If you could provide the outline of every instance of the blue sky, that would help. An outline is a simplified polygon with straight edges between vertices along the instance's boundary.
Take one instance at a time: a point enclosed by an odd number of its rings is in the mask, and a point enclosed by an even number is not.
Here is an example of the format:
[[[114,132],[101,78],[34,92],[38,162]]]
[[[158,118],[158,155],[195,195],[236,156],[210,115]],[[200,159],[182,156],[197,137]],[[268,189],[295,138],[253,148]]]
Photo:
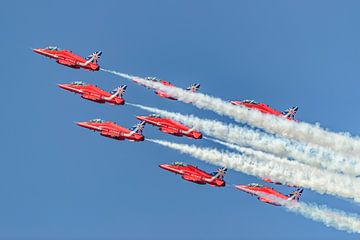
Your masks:
[[[108,1],[90,1],[44,1],[5,1],[0,10],[1,43],[3,55],[0,61],[2,68],[1,120],[2,126],[0,161],[0,239],[259,239],[357,239],[356,235],[338,231],[276,207],[260,203],[255,198],[230,188],[221,189],[191,184],[159,168],[158,164],[179,161],[194,164],[210,172],[216,167],[149,142],[137,143],[113,141],[76,126],[74,122],[100,117],[130,127],[137,121],[134,116],[147,113],[128,106],[117,107],[92,103],[59,88],[56,84],[82,80],[109,90],[125,83],[128,87],[125,97],[126,101],[233,122],[208,111],[202,111],[184,103],[159,98],[150,91],[104,72],[90,72],[66,68],[32,52],[31,48],[55,45],[85,56],[96,50],[103,50],[101,65],[105,68],[143,76],[156,76],[170,81],[180,87],[185,87],[194,82],[201,82],[201,91],[227,100],[248,98],[267,103],[280,110],[297,104],[300,108],[296,118],[311,123],[320,122],[322,126],[337,131],[347,131],[360,136],[359,124],[360,118],[356,105],[359,99],[360,75],[360,34],[358,30],[360,2],[356,1]],[[302,201],[321,203],[350,212],[359,212],[359,206],[343,200],[305,190]],[[205,140],[196,141],[168,136],[147,125],[143,133],[148,137],[221,148]],[[261,180],[230,170],[225,178],[231,183],[247,183]],[[290,189],[278,187],[287,194]]]

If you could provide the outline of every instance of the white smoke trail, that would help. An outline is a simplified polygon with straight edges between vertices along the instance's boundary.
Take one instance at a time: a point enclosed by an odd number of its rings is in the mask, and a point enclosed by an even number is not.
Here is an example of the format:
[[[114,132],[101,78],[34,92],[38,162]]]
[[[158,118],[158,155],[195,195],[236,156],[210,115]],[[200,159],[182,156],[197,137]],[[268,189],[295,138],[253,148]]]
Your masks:
[[[205,119],[201,119],[192,115],[191,116],[167,111],[156,108],[136,104],[128,103],[129,105],[170,118],[183,123],[204,133],[209,136],[220,139],[226,142],[253,148],[262,151],[273,154],[282,158],[290,157],[298,161],[315,167],[322,168],[336,172],[341,172],[352,176],[356,176],[360,174],[360,162],[353,161],[333,153],[332,152],[317,146],[308,144],[301,144],[295,141],[291,141],[287,139],[272,136],[260,131],[228,124],[213,120]]]
[[[290,161],[276,158],[271,161],[262,160],[249,155],[243,155],[206,148],[201,148],[191,145],[175,143],[159,140],[147,139],[147,140],[188,154],[194,157],[211,163],[216,165],[223,166],[251,175],[259,177],[269,177],[275,182],[280,182],[285,184],[302,186],[311,189],[320,193],[325,193],[337,196],[351,199],[357,202],[360,202],[360,180],[348,176],[325,171],[302,164],[294,161]]]
[[[273,154],[271,158],[268,157],[272,155],[270,154],[259,151],[251,149],[252,148],[243,147],[230,143],[221,141],[221,140],[205,137],[203,137],[203,138],[208,140],[222,145],[229,148],[237,151],[241,153],[243,153],[247,155],[254,155],[258,158],[260,158],[268,160],[273,160],[273,158],[279,158],[275,156]],[[283,159],[284,161],[286,160],[287,162],[287,159]]]
[[[260,111],[250,110],[241,106],[234,106],[227,102],[219,98],[212,97],[201,93],[195,93],[175,87],[169,87],[157,82],[149,81],[139,77],[104,69],[100,69],[102,70],[136,82],[142,85],[164,91],[184,102],[191,103],[199,108],[211,110],[219,114],[228,116],[239,122],[247,123],[256,127],[261,128],[267,131],[284,137],[294,139],[303,142],[316,144],[331,149],[336,152],[340,152],[346,155],[352,156],[360,160],[360,140],[347,133],[336,133],[328,131],[317,126],[302,122],[299,123],[259,112]]]
[[[359,216],[341,211],[332,209],[329,209],[326,205],[319,206],[315,204],[299,203],[295,203],[263,194],[265,198],[271,199],[275,202],[279,204],[284,206],[289,211],[303,215],[305,217],[322,223],[329,227],[332,227],[339,230],[343,230],[352,233],[360,233],[360,221]],[[227,161],[219,160],[219,156],[215,156],[214,157],[214,153],[217,155],[220,153],[215,150],[211,149],[205,149],[205,152],[199,152],[196,154],[192,154],[193,150],[200,150],[194,146],[188,146],[190,145],[172,143],[164,141],[154,140],[149,139],[150,141],[166,146],[179,150],[184,153],[195,155],[195,157],[199,157],[204,160],[222,166],[230,166],[227,164],[229,161],[236,162],[231,159]],[[261,165],[261,164],[249,163],[248,167],[253,170]],[[245,161],[239,155],[236,160]],[[241,151],[247,150],[243,148],[237,149]],[[222,156],[225,158],[228,156]],[[213,157],[208,156],[213,155]],[[262,193],[257,193],[260,195]]]
[[[280,205],[284,206],[286,210],[303,215],[305,217],[322,223],[328,227],[332,227],[338,230],[342,230],[351,233],[360,233],[360,217],[355,214],[350,214],[339,210],[331,209],[324,205],[318,205],[314,203],[309,203],[288,201],[283,199],[277,198],[274,196],[258,192],[257,194],[262,197],[269,199]]]
[[[336,228],[334,229],[346,231],[350,233],[360,233],[360,220],[358,215],[353,214],[349,214],[345,212],[337,210],[331,209],[324,205],[320,206],[314,204],[298,203],[286,208],[287,209],[292,212],[298,213],[310,219],[320,222],[324,223],[326,226]]]

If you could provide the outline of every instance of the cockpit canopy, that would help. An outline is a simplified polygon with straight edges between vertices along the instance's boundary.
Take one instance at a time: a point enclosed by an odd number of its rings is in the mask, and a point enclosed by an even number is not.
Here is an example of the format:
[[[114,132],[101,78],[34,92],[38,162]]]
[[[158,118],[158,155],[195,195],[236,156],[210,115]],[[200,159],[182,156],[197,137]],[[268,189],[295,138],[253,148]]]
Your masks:
[[[265,187],[263,185],[256,183],[251,183],[247,185],[250,187]]]
[[[258,104],[255,100],[251,100],[245,99],[247,100],[243,100],[243,103],[254,104]]]
[[[48,50],[61,50],[61,49],[55,46],[49,46],[44,49]]]
[[[70,83],[73,85],[85,86],[86,84],[84,82],[80,81],[75,81]]]
[[[101,119],[93,119],[88,122],[97,123],[101,123],[105,122]]]
[[[162,117],[158,114],[150,114],[149,117],[156,118],[160,118]]]
[[[171,165],[178,166],[186,166],[184,163],[180,162],[175,162]]]
[[[144,79],[151,81],[160,81],[155,77],[147,77]]]

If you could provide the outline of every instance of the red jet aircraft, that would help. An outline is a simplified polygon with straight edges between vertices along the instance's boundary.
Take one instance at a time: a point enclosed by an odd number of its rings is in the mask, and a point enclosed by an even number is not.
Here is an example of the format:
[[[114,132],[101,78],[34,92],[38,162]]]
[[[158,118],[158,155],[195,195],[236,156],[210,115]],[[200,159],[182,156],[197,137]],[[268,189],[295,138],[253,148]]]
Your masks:
[[[290,195],[285,195],[269,187],[254,183],[250,183],[252,184],[244,185],[235,185],[235,189],[236,188],[249,194],[258,196],[258,200],[262,201],[263,202],[277,206],[281,206],[282,205],[275,201],[278,199],[294,202],[292,203],[298,202],[303,190],[302,188],[298,188],[297,190],[292,193],[288,194]]]
[[[192,182],[203,185],[206,184],[213,185],[211,186],[223,187],[225,186],[225,182],[223,178],[227,170],[226,168],[221,168],[214,172],[210,174],[197,168],[197,167],[190,165],[186,165],[180,162],[176,162],[172,164],[162,164],[158,166],[164,169],[175,173],[176,174],[181,174],[183,179]]]
[[[65,65],[65,66],[77,69],[82,68],[93,71],[97,71],[101,68],[100,67],[97,63],[97,61],[100,57],[102,53],[101,51],[97,51],[87,57],[86,59],[75,54],[68,50],[62,49],[57,48],[59,47],[47,47],[45,48],[33,49],[33,51],[44,56],[56,59],[56,62],[59,64]]]
[[[103,104],[107,102],[113,105],[124,105],[125,101],[122,97],[127,87],[126,85],[123,85],[115,89],[110,93],[99,88],[93,85],[81,82],[82,81],[77,81],[69,84],[60,84],[58,85],[59,87],[72,92],[80,94],[82,98],[99,103]]]
[[[175,121],[168,118],[162,118],[158,115],[154,114],[152,114],[148,116],[137,116],[136,118],[140,120],[155,126],[158,126],[160,131],[176,136],[181,136],[179,137],[185,136],[190,137],[188,138],[201,139],[203,135],[199,132],[189,128]]]
[[[239,105],[244,106],[248,108],[255,109],[263,113],[270,114],[278,116],[281,116],[290,120],[294,120],[295,114],[297,113],[298,107],[296,106],[290,107],[292,108],[287,109],[283,112],[280,112],[263,103],[258,103],[253,100],[245,100],[243,101],[229,101],[234,105]]]
[[[144,136],[142,135],[142,131],[144,127],[145,123],[146,122],[141,122],[129,129],[123,127],[116,124],[116,123],[108,121],[106,122],[100,119],[94,119],[87,122],[77,122],[77,126],[78,125],[82,127],[90,129],[90,130],[99,131],[101,135],[107,137],[112,138],[118,140],[123,140],[127,139],[131,141],[144,141]]]
[[[171,84],[171,83],[164,80],[158,80],[157,78],[153,77],[147,77],[144,79],[151,81],[158,82],[166,86],[173,87],[175,87],[175,85]],[[160,90],[155,89],[155,93],[160,97],[169,99],[173,100],[177,100],[176,98],[165,92]],[[196,83],[191,85],[185,89],[192,92],[197,92],[200,87],[200,84]],[[136,80],[133,81],[137,82]]]

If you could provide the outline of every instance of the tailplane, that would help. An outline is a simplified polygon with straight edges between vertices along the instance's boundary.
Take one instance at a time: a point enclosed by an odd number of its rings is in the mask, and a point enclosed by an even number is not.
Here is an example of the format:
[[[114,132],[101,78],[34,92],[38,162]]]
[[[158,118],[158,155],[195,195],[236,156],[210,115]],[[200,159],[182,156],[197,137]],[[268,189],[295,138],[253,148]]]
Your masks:
[[[111,93],[112,94],[119,97],[120,98],[122,98],[126,90],[127,86],[128,85],[122,85],[119,87],[114,89]]]
[[[97,60],[99,59],[102,54],[102,51],[97,51],[89,55],[86,59],[87,59],[87,63],[90,62],[95,63],[93,64],[97,64]]]
[[[291,107],[283,111],[282,113],[286,119],[287,118],[294,120],[295,118],[295,116],[298,110],[298,107],[296,106],[292,106],[294,107]]]
[[[226,173],[227,169],[228,168],[222,167],[224,168],[220,168],[215,171],[216,172],[214,172],[210,174],[214,177],[210,178],[213,180],[217,178],[221,180],[223,180],[224,177]]]
[[[130,129],[132,133],[135,133],[142,134],[142,130],[143,130],[145,125],[145,121],[142,121],[132,127]]]
[[[288,200],[292,200],[299,201],[299,200],[304,189],[302,188],[298,188],[297,190],[289,194],[288,197],[289,197]]]
[[[196,84],[193,84],[186,88],[186,90],[193,92],[197,92],[200,87],[200,84],[198,83],[194,83]]]

